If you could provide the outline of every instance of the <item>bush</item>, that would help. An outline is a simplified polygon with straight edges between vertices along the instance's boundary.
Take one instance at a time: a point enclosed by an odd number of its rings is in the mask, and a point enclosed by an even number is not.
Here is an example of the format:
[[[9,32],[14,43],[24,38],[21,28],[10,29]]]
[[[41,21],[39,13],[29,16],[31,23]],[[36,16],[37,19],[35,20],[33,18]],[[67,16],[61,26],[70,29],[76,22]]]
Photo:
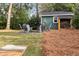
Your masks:
[[[34,16],[32,16],[30,20],[28,22],[32,28],[32,29],[37,30],[40,25],[40,18],[38,16],[38,18]]]
[[[21,23],[21,25],[25,23],[27,23],[28,19],[29,21],[28,14],[25,9],[21,8],[22,9],[17,9],[16,13],[13,14],[13,18],[11,20],[11,27],[10,25],[11,29],[20,29],[19,23],[20,25]],[[18,12],[18,10],[19,10],[19,11]]]
[[[73,22],[73,26],[77,29],[79,29],[79,4],[76,4],[76,8],[74,13],[75,13]]]
[[[5,29],[6,27],[6,22],[7,22],[4,16],[0,16],[0,29]]]
[[[79,29],[79,19],[75,19],[74,18],[73,23],[74,28]]]

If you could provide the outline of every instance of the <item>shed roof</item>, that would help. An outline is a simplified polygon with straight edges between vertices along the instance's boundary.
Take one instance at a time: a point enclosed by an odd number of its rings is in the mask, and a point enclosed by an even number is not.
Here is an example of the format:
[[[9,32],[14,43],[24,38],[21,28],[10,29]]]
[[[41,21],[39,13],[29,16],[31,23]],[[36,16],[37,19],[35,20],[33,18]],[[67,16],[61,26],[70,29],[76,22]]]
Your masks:
[[[67,15],[72,16],[75,14],[71,12],[61,11],[54,11],[52,12],[42,12],[41,11],[40,16],[69,16]]]

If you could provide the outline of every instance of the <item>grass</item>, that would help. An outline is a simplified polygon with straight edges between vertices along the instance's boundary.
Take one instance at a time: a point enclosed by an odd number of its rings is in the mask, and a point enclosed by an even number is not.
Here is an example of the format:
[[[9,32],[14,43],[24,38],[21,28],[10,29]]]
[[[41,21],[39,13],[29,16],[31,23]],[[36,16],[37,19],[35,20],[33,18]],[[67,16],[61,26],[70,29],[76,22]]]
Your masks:
[[[25,33],[27,34],[23,33],[11,32],[0,32],[0,47],[4,46],[4,45],[8,44],[21,45],[28,46],[28,47],[24,53],[23,56],[38,56],[42,55],[41,52],[41,47],[40,42],[41,44],[42,34],[40,33]]]

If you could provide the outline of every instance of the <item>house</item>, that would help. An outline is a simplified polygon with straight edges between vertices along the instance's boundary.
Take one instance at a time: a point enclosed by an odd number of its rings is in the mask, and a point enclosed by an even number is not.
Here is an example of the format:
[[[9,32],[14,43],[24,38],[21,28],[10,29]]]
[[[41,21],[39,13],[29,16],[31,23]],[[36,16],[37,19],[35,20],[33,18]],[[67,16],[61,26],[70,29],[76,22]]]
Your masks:
[[[54,11],[52,12],[41,12],[40,14],[41,20],[41,24],[45,23],[46,25],[47,26],[51,28],[52,29],[59,29],[60,31],[60,28],[68,28],[72,27],[72,17],[75,15],[71,12],[61,11]]]

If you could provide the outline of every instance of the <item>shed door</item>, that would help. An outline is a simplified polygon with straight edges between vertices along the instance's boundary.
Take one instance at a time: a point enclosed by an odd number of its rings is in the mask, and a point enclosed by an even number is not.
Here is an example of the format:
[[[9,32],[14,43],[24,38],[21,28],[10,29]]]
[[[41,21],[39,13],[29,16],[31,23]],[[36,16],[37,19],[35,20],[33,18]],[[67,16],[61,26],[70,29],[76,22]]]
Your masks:
[[[53,26],[53,17],[51,16],[43,16],[42,19],[42,23],[43,23],[47,24],[45,25],[51,28],[52,30]]]

